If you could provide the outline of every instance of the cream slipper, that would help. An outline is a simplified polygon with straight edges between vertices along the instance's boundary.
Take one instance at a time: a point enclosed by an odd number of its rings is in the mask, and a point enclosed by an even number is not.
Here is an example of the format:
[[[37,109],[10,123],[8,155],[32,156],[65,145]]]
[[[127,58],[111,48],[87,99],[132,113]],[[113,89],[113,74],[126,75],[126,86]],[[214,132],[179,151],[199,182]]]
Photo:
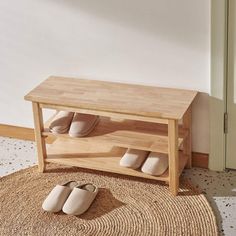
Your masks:
[[[70,181],[60,185],[56,185],[52,190],[44,201],[42,205],[43,210],[50,212],[60,212],[66,200],[74,187],[78,185],[78,183],[74,181]]]
[[[63,212],[69,215],[80,215],[87,211],[90,206],[95,198],[98,192],[98,188],[92,184],[88,183],[75,187],[73,190],[66,201],[62,209]]]
[[[134,169],[136,169],[140,167],[149,153],[148,151],[133,149],[128,149],[124,155],[121,159],[120,161],[120,165],[126,167]]]
[[[60,111],[54,118],[51,123],[49,127],[49,128],[51,132],[56,134],[60,134],[68,132],[69,128],[70,128],[71,122],[73,118],[74,112]]]
[[[77,113],[76,112],[71,123],[69,134],[72,137],[82,137],[88,135],[94,128],[98,122],[99,120],[99,116],[87,114]]]
[[[168,166],[168,155],[164,154],[157,153],[155,152],[151,152],[141,168],[142,172],[152,175],[161,175],[167,170]]]

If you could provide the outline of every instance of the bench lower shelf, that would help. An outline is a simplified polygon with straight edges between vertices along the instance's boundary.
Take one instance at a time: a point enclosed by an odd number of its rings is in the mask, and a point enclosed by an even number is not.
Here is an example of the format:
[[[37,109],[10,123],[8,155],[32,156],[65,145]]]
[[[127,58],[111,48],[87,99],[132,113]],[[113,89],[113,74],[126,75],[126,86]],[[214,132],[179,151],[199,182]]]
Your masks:
[[[149,175],[144,173],[139,170],[135,170],[123,167],[119,165],[120,158],[122,157],[127,149],[119,147],[114,146],[111,144],[107,144],[103,143],[102,145],[95,142],[89,142],[85,139],[79,139],[57,138],[55,142],[48,147],[47,153],[47,157],[45,161],[48,163],[55,163],[85,168],[127,175],[168,182],[169,180],[169,171],[167,170],[163,175],[159,176],[155,176]],[[182,154],[182,152],[179,152],[179,175],[181,174],[188,160],[188,156]]]

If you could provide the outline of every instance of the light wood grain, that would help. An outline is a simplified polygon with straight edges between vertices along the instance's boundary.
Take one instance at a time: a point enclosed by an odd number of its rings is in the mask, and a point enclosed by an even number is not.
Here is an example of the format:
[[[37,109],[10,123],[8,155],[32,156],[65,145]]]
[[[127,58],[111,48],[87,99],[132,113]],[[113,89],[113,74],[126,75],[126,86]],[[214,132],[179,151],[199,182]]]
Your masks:
[[[42,133],[44,129],[44,127],[42,109],[40,108],[38,103],[33,102],[32,105],[34,118],[35,134],[35,139],[37,144],[38,162],[39,171],[42,172],[44,172],[45,168],[45,160],[47,156],[46,148],[45,139],[46,138],[42,137]]]
[[[183,120],[183,127],[188,130],[188,134],[187,135],[184,139],[183,144],[183,151],[185,155],[188,155],[188,162],[186,167],[189,168],[193,167],[192,166],[192,127],[191,110],[191,106],[190,106],[184,115]]]
[[[43,171],[45,167],[45,157],[47,162],[51,162],[71,165],[129,175],[165,181],[169,183],[171,192],[175,195],[178,193],[179,177],[188,159],[191,155],[191,131],[190,127],[191,123],[189,108],[197,93],[196,91],[164,88],[97,81],[58,77],[50,77],[27,95],[25,97],[26,100],[32,101],[33,105],[36,138],[38,151],[39,165],[39,170]],[[108,118],[102,118],[100,123],[88,137],[84,138],[70,138],[68,134],[56,135],[57,138],[50,149],[50,154],[46,157],[45,137],[54,137],[47,128],[48,124],[43,127],[42,108],[47,108],[85,113],[116,118],[117,122]],[[121,147],[138,149],[163,153],[167,153],[169,157],[169,169],[161,176],[152,176],[133,170],[119,166],[118,162],[123,154],[114,152],[114,146],[119,146],[118,151],[123,150]],[[179,146],[185,139],[183,157],[179,157]],[[108,152],[100,150],[101,147],[106,147],[111,144],[113,148]],[[178,121],[183,118],[184,128],[179,128]],[[95,143],[96,151],[94,154],[92,145]]]
[[[46,162],[56,163],[73,166],[104,171],[109,172],[139,177],[157,180],[169,182],[169,178],[168,169],[164,174],[160,176],[154,176],[143,173],[139,170],[135,170],[128,168],[123,167],[119,165],[119,162],[126,150],[125,148],[116,147],[108,143],[101,145],[96,142],[88,142],[82,139],[73,140],[71,139],[58,138],[48,149],[48,156]],[[180,175],[187,161],[187,156],[181,154],[180,159],[180,163],[179,167],[177,171]]]
[[[32,128],[21,127],[17,126],[2,124],[0,124],[0,136],[7,137],[15,138],[17,139],[30,140],[34,141],[35,140],[35,136],[34,131]]]
[[[178,122],[175,120],[169,120],[168,129],[168,133],[169,143],[168,148],[169,146],[169,173],[170,181],[169,186],[170,184],[170,190],[175,197],[178,193],[179,183],[179,174],[178,169],[179,165],[178,146]]]
[[[35,141],[35,133],[33,128],[24,127],[18,126],[9,125],[5,124],[0,124],[0,136],[4,137],[8,137],[16,139],[26,140],[31,141]],[[56,140],[54,139],[57,137],[49,136],[45,139],[46,143],[51,143]]]
[[[150,117],[162,118],[181,119],[183,115],[195,97],[198,92],[195,91],[165,88],[128,84],[89,80],[58,77],[54,76],[50,77],[24,97],[27,100],[47,104],[52,104],[86,109],[100,111],[114,112],[124,114],[129,114]]]
[[[17,126],[8,125],[4,124],[0,124],[0,136],[7,137],[9,137],[24,140],[35,141],[35,138],[34,129],[30,128],[23,127]],[[205,153],[192,152],[192,165],[193,167],[208,168],[208,162],[209,154]],[[54,136],[49,136],[51,137],[47,137],[45,140],[47,144],[50,144],[56,140],[56,137]]]
[[[153,151],[163,153],[168,153],[168,134],[167,125],[137,121],[128,120],[114,121],[109,118],[105,117],[100,117],[99,123],[90,135],[82,138],[83,140],[94,142],[102,143],[107,142],[120,147],[140,149],[141,150]],[[179,146],[182,144],[184,138],[188,135],[186,129],[181,128],[180,130]],[[45,126],[45,130],[43,133],[44,136],[55,136],[49,130],[47,126]],[[57,137],[72,138],[67,134],[58,134]]]
[[[120,119],[127,119],[139,121],[153,122],[161,124],[168,124],[168,119],[164,119],[153,117],[147,117],[139,115],[126,114],[122,113],[117,113],[114,108],[114,111],[112,112],[95,110],[79,108],[77,107],[69,107],[60,105],[50,104],[40,104],[40,107],[43,108],[53,109],[57,110],[66,111],[70,111],[85,114],[89,114],[101,116],[110,117]]]

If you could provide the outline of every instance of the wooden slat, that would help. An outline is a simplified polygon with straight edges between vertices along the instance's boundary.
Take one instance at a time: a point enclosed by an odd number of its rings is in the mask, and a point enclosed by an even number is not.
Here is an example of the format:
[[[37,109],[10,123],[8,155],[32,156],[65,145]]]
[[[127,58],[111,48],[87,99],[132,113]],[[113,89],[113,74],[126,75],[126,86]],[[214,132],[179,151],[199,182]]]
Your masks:
[[[115,173],[145,178],[169,182],[168,169],[164,174],[160,176],[154,176],[143,173],[139,170],[135,170],[119,166],[119,162],[124,153],[125,153],[126,149],[113,146],[109,144],[100,145],[96,142],[90,143],[87,142],[82,139],[73,140],[69,139],[59,138],[48,148],[48,156],[45,162],[52,163],[56,163],[65,165],[74,166],[85,168],[98,170]],[[187,156],[181,154],[180,158],[179,169],[179,175],[181,174],[187,161]]]
[[[50,77],[24,97],[27,100],[47,104],[52,104],[70,107],[100,111],[113,112],[124,114],[138,115],[139,116],[160,118],[173,119],[181,119],[183,115],[194,99],[197,93],[196,91],[176,89],[164,88],[148,86],[128,84],[89,80],[58,77],[54,76]]]
[[[127,119],[139,121],[153,122],[161,124],[168,124],[168,120],[167,119],[163,119],[152,117],[146,117],[144,116],[121,113],[117,113],[116,111],[111,112],[96,110],[86,109],[74,107],[68,107],[60,105],[50,104],[40,104],[40,107],[43,108],[53,109],[57,110],[66,111],[70,111],[79,113],[96,115],[101,116],[110,117],[120,119]]]
[[[150,123],[138,121],[127,120],[117,121],[113,121],[109,118],[105,117],[100,117],[100,121],[92,133],[87,137],[81,138],[85,141],[90,142],[107,142],[120,147],[140,149],[142,150],[153,151],[163,153],[168,153],[168,136],[167,125],[162,124]],[[183,138],[187,136],[187,129],[180,129],[179,147],[183,141]],[[45,136],[54,136],[48,129],[46,126],[43,135]],[[57,137],[72,138],[67,134],[58,134]]]
[[[168,136],[169,140],[168,144],[169,152],[169,172],[170,180],[169,187],[170,185],[170,190],[175,197],[178,193],[179,183],[179,173],[178,169],[179,165],[178,146],[178,138],[177,140],[178,134],[178,122],[175,120],[169,120],[168,129]]]
[[[43,118],[42,109],[40,108],[38,103],[33,102],[32,105],[34,118],[35,132],[35,139],[37,144],[38,162],[38,167],[40,172],[44,172],[45,168],[45,164],[44,160],[46,159],[47,154],[46,149],[45,138],[41,136],[44,128]]]

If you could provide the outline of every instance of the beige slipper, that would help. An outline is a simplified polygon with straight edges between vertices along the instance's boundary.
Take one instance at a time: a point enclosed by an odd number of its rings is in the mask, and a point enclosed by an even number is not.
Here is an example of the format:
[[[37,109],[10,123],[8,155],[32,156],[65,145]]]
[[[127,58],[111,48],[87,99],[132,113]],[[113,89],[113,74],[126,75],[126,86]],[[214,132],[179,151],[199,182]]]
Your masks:
[[[99,120],[99,116],[87,114],[77,113],[76,112],[71,123],[69,134],[72,137],[82,137],[88,135],[94,128],[98,122]]]
[[[157,153],[155,152],[151,152],[141,168],[142,172],[152,175],[161,175],[167,170],[168,166],[168,155],[164,154]]]
[[[98,192],[98,188],[92,184],[88,183],[75,187],[73,190],[66,201],[62,209],[63,212],[69,215],[80,215],[87,211],[90,206],[95,198]]]
[[[121,159],[120,161],[120,165],[126,167],[134,169],[136,169],[140,167],[150,152],[141,150],[133,149],[128,149],[124,155]]]
[[[56,134],[60,134],[68,132],[69,129],[74,115],[74,112],[60,111],[54,118],[51,123],[49,127],[49,128],[51,132]]]
[[[78,185],[78,183],[74,181],[70,181],[60,185],[56,185],[52,190],[44,201],[42,205],[42,207],[45,211],[52,212],[60,212],[66,200],[73,189],[74,187]]]

